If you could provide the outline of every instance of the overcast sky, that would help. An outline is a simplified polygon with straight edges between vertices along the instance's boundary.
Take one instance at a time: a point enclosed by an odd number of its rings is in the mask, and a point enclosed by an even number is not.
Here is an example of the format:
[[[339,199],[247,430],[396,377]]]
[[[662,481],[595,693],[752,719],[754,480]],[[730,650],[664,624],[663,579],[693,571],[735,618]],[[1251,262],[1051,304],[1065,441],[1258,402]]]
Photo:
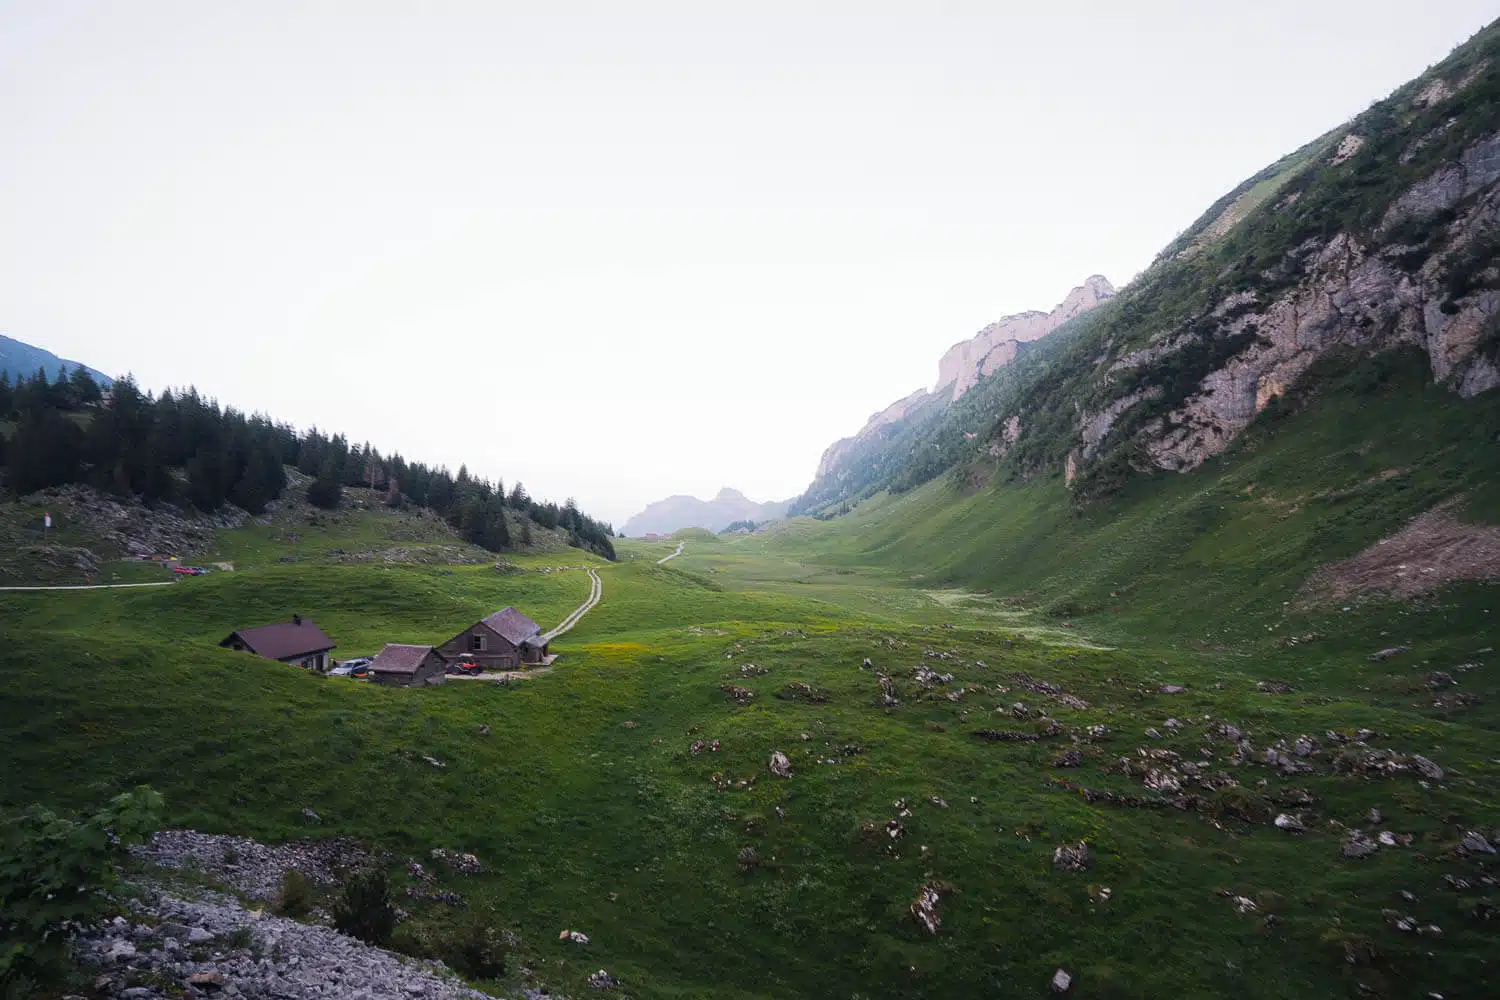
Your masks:
[[[1005,313],[1052,306],[1091,272],[1123,284],[1215,198],[1270,161],[1345,120],[1446,54],[1494,15],[1493,4],[1463,0],[1303,0],[1299,2],[795,3],[718,4],[66,2],[0,2],[0,331],[112,373],[131,371],[148,390],[191,383],[222,402],[495,477],[620,522],[653,498],[735,486],[756,499],[787,498],[807,486],[822,449],[888,403],[934,380],[940,353]]]

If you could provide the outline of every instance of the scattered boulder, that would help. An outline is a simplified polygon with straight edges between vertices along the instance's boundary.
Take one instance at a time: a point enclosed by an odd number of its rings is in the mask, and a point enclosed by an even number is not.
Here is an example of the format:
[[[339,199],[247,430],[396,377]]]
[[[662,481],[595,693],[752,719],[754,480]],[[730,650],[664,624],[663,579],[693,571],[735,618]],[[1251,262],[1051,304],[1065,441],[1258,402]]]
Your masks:
[[[1403,645],[1382,649],[1371,654],[1366,658],[1371,662],[1382,662],[1402,653],[1409,652],[1411,648]]]
[[[1068,871],[1073,872],[1083,870],[1090,866],[1092,860],[1090,850],[1085,842],[1081,841],[1076,844],[1069,844],[1059,845],[1054,851],[1052,859],[1052,866],[1054,870]]]
[[[229,979],[221,973],[214,971],[201,971],[189,975],[184,981],[184,986],[205,991],[217,991],[229,985]]]
[[[760,858],[757,850],[753,845],[742,848],[738,853],[739,870],[744,873],[752,872],[760,866]]]
[[[478,858],[471,853],[447,851],[441,848],[435,848],[430,851],[430,856],[433,860],[446,864],[460,875],[471,877],[480,874],[482,866]]]
[[[1432,780],[1441,780],[1444,776],[1444,771],[1439,765],[1420,755],[1413,754],[1410,759],[1410,763],[1413,770],[1423,777]]]
[[[1237,743],[1241,740],[1242,734],[1240,728],[1226,721],[1220,721],[1209,728],[1208,737],[1230,743]]]
[[[589,975],[586,982],[590,988],[598,990],[611,990],[617,988],[619,982],[605,970],[601,969]]]
[[[771,754],[769,762],[769,770],[775,776],[789,779],[792,775],[789,758],[782,752],[778,750]]]
[[[787,683],[776,695],[777,699],[801,701],[811,704],[820,704],[825,703],[830,699],[827,693],[805,682],[799,681]]]
[[[1053,992],[1058,993],[1062,993],[1067,992],[1071,985],[1072,977],[1068,972],[1059,967],[1055,972],[1050,982],[1050,987]]]
[[[1259,681],[1256,685],[1257,690],[1264,693],[1275,694],[1281,694],[1292,693],[1295,689],[1288,683],[1280,681]]]
[[[755,693],[749,689],[739,686],[730,684],[726,684],[721,686],[720,690],[729,695],[736,704],[742,706],[747,705],[753,701],[755,697]]]
[[[1082,756],[1080,751],[1074,748],[1070,748],[1065,750],[1051,762],[1054,768],[1076,768],[1080,766],[1082,761]]]
[[[1376,841],[1360,830],[1351,830],[1342,843],[1340,851],[1342,857],[1346,859],[1357,859],[1369,856],[1377,852],[1379,846]]]
[[[310,808],[305,807],[301,809],[301,816],[308,824],[316,824],[320,822],[321,818],[319,814]]]
[[[909,907],[909,911],[915,922],[930,934],[937,935],[941,922],[936,907],[944,896],[951,894],[952,890],[944,884],[937,882],[929,882],[921,888],[917,897]]]
[[[559,934],[558,939],[585,946],[589,944],[589,939],[587,935],[581,932],[574,930],[570,930],[565,928]]]
[[[1479,854],[1497,854],[1496,848],[1482,835],[1478,831],[1470,830],[1465,833],[1460,843],[1460,851],[1466,855]]]
[[[1280,813],[1275,818],[1273,822],[1276,827],[1290,833],[1301,833],[1305,831],[1305,826],[1301,820],[1293,814],[1285,813]]]
[[[1185,692],[1185,686],[1176,684],[1164,684],[1159,689],[1160,693],[1168,695],[1177,695]]]

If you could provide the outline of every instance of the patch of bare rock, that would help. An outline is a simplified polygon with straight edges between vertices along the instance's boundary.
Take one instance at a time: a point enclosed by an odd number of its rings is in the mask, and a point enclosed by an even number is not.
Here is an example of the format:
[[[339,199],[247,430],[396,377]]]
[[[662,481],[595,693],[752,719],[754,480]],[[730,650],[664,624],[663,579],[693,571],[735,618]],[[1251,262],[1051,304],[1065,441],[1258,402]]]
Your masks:
[[[99,965],[95,994],[137,1000],[161,997],[272,997],[290,1000],[337,997],[367,1000],[489,1000],[486,994],[465,987],[443,963],[407,959],[341,934],[327,926],[306,924],[247,910],[234,898],[206,891],[199,900],[184,900],[149,888],[129,903],[130,912],[79,933],[73,942],[79,955]]]
[[[1444,504],[1417,517],[1392,536],[1379,541],[1353,557],[1319,567],[1308,580],[1302,591],[1304,604],[1346,601],[1359,597],[1380,595],[1400,600],[1423,596],[1453,582],[1500,578],[1500,526],[1462,522],[1451,511],[1451,504]]]
[[[368,859],[366,853],[353,841],[343,839],[307,840],[272,846],[241,837],[201,833],[189,830],[164,830],[155,834],[149,845],[131,849],[136,855],[163,868],[177,869],[190,867],[250,898],[268,900],[276,896],[286,871],[295,870],[314,884],[328,885],[338,882],[345,871],[359,867]]]

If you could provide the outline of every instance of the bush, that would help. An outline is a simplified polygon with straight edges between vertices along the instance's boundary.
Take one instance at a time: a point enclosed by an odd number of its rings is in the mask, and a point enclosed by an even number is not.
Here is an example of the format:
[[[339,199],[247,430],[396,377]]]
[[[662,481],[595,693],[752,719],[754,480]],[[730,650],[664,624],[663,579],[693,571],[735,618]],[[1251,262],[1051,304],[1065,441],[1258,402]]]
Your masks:
[[[126,845],[145,841],[158,824],[163,799],[146,785],[115,797],[108,806],[92,815],[75,819],[59,815],[38,805],[0,819],[0,995],[23,995],[37,986],[60,981],[69,969],[67,928],[73,924],[91,924],[109,912],[116,875],[113,866],[125,857]]]
[[[339,931],[376,945],[383,945],[389,942],[396,923],[396,914],[390,900],[389,884],[385,871],[370,869],[355,874],[344,884],[341,896],[335,903],[333,910],[334,924]]]
[[[294,869],[289,869],[283,876],[275,905],[276,912],[283,916],[296,918],[305,916],[311,911],[313,903],[312,885],[301,873]]]
[[[341,499],[341,485],[335,480],[320,477],[316,479],[308,486],[307,499],[310,504],[325,509],[331,510],[337,508]]]
[[[453,937],[440,944],[438,950],[445,962],[469,979],[494,979],[504,974],[508,949],[501,934],[476,914],[459,927]]]

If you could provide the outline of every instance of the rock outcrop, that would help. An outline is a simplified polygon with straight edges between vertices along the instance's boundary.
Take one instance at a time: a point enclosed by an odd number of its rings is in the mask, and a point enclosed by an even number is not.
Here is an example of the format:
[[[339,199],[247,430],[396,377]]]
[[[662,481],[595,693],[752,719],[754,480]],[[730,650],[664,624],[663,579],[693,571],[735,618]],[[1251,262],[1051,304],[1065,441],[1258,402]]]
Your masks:
[[[1384,225],[1453,211],[1462,199],[1477,195],[1443,231],[1443,246],[1413,272],[1402,266],[1402,255],[1411,248],[1398,244],[1376,245],[1345,232],[1298,247],[1297,258],[1305,278],[1281,294],[1227,318],[1211,333],[1166,338],[1177,350],[1206,336],[1226,338],[1250,331],[1257,335],[1248,348],[1203,378],[1198,391],[1179,408],[1147,425],[1145,443],[1152,462],[1161,469],[1186,470],[1223,451],[1271,400],[1284,393],[1316,360],[1339,348],[1369,354],[1406,344],[1427,352],[1434,379],[1466,398],[1500,385],[1500,368],[1478,348],[1500,314],[1500,289],[1480,288],[1453,299],[1448,296],[1453,259],[1488,239],[1500,208],[1500,141],[1499,133],[1469,148],[1459,160],[1412,186],[1389,208]],[[1100,438],[1098,425],[1086,425],[1079,430],[1085,442]],[[1136,401],[1123,397],[1116,404]]]
[[[970,339],[956,344],[945,353],[940,361],[935,393],[949,392],[949,400],[958,400],[981,378],[1014,361],[1020,344],[1040,339],[1070,320],[1091,310],[1114,297],[1117,289],[1102,275],[1092,275],[1080,286],[1071,290],[1062,302],[1050,312],[1030,311],[1005,317],[985,327]]]

